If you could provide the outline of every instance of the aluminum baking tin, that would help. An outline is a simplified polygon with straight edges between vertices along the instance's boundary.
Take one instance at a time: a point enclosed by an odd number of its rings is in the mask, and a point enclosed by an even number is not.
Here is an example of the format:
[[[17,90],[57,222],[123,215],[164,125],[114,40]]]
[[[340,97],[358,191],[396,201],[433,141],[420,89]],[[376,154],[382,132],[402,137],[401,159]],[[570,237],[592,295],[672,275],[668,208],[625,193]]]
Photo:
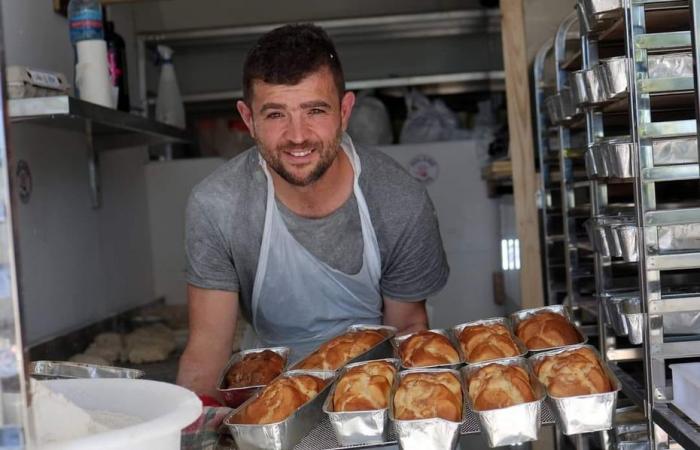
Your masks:
[[[617,336],[627,336],[629,332],[627,324],[624,317],[623,304],[626,299],[630,297],[638,297],[639,293],[629,293],[625,294],[611,293],[604,293],[599,297],[602,302],[606,316],[607,321]]]
[[[559,93],[551,95],[545,99],[545,105],[547,109],[550,120],[553,124],[558,124],[569,121],[577,114],[580,112],[575,105],[573,94],[569,88],[563,88]]]
[[[454,326],[451,330],[456,342],[461,350],[461,345],[459,340],[459,336],[465,328],[481,325],[491,325],[498,324],[502,325],[510,332],[510,336],[518,349],[519,353],[513,357],[517,356],[522,357],[528,353],[528,350],[524,343],[515,335],[509,319],[504,317],[497,317],[493,318],[489,318],[465,323]],[[468,364],[476,363],[478,362],[470,362],[467,358],[466,354],[462,353],[464,357],[464,362]],[[502,358],[490,359],[492,360],[479,361],[478,363],[504,359]]]
[[[679,52],[677,53],[656,54],[648,55],[647,60],[648,76],[653,79],[668,78],[674,78],[693,77],[693,60],[691,52]]]
[[[569,81],[571,86],[572,97],[574,104],[579,105],[585,105],[591,102],[588,95],[588,90],[586,86],[586,78],[583,70],[579,70],[570,73],[569,77]]]
[[[394,351],[391,340],[395,335],[397,331],[395,327],[383,325],[361,324],[356,324],[348,327],[344,332],[337,336],[350,332],[354,332],[366,330],[374,330],[382,332],[386,337],[376,345],[365,352],[347,361],[344,365],[370,360],[386,358],[394,356]],[[298,364],[306,359],[310,354],[305,356],[295,363],[295,368]],[[336,371],[342,369],[341,365]],[[311,354],[317,350],[316,348]]]
[[[579,343],[573,345],[582,344],[586,342],[587,338],[580,328],[576,325],[572,319],[568,309],[563,305],[552,305],[543,307],[526,309],[515,312],[511,314],[510,319],[514,330],[516,330],[520,322],[538,313],[547,311],[562,315],[566,318],[579,335],[580,339]],[[541,352],[560,348],[561,347],[548,347],[550,348],[534,349],[528,349],[533,352]],[[563,346],[562,348],[568,348],[572,345],[567,346]]]
[[[312,399],[303,405],[284,420],[276,423],[259,425],[237,423],[237,415],[260,395],[261,390],[228,415],[223,422],[233,437],[239,450],[290,450],[317,425],[323,416],[322,406],[330,390],[332,384],[337,372],[326,371],[292,370],[284,373],[280,377],[289,377],[302,374],[311,375],[327,380],[326,386]]]
[[[644,314],[642,313],[641,302],[639,297],[630,296],[632,297],[625,298],[621,306],[624,319],[628,330],[628,338],[631,344],[638,345],[642,344],[644,339],[644,329],[645,325]]]
[[[608,176],[613,178],[626,179],[635,177],[634,162],[634,146],[628,138],[612,138],[601,143],[603,156],[605,159],[608,170]]]
[[[423,368],[437,368],[441,367],[443,368],[458,369],[465,361],[465,359],[460,346],[457,340],[451,331],[452,330],[440,329],[430,329],[429,331],[445,336],[449,340],[453,347],[457,351],[459,358],[459,362],[454,364],[448,364],[420,367]],[[399,350],[401,343],[405,341],[414,335],[420,332],[416,332],[405,335],[392,338],[392,344],[394,347],[395,355],[401,362],[401,369],[413,369],[418,367],[405,366],[403,362],[403,358]]]
[[[347,411],[335,412],[333,406],[333,399],[338,383],[349,369],[369,363],[368,361],[346,365],[339,373],[323,405],[323,410],[328,416],[334,432],[339,443],[344,446],[367,444],[380,444],[387,441],[389,429],[388,418],[388,407],[383,409],[363,411]],[[395,358],[386,358],[378,361],[386,361],[393,365],[397,373],[401,362]]]
[[[48,379],[101,378],[113,378],[136,379],[144,377],[144,372],[140,370],[118,367],[60,361],[36,361],[30,363],[29,373],[31,377],[38,379]]]
[[[601,60],[600,65],[600,73],[604,80],[605,96],[607,100],[612,100],[624,95],[628,92],[628,59],[623,56]]]
[[[602,431],[612,428],[614,419],[618,393],[622,387],[619,381],[609,368],[595,348],[589,345],[580,345],[531,355],[529,360],[533,368],[545,358],[581,348],[587,348],[594,352],[614,390],[605,393],[566,397],[560,397],[552,396],[548,391],[548,401],[554,412],[558,423],[565,435]]]
[[[400,371],[395,378],[389,405],[389,416],[394,425],[401,450],[444,450],[455,449],[460,433],[460,427],[464,417],[458,422],[451,421],[439,418],[408,420],[399,420],[395,418],[393,401],[401,380],[407,375],[413,373],[433,373],[448,372],[453,374],[460,381],[462,389],[462,415],[464,415],[464,401],[466,390],[463,379],[459,371],[443,368],[422,368]]]
[[[655,166],[685,164],[698,163],[698,159],[697,138],[684,137],[684,138],[669,139],[663,140],[653,140],[652,145],[653,162]]]
[[[584,74],[587,91],[587,96],[590,104],[598,104],[608,101],[607,96],[604,78],[600,65],[597,65],[589,69],[584,70]]]
[[[494,447],[519,444],[537,439],[540,427],[542,404],[545,398],[545,389],[534,374],[527,360],[521,357],[516,357],[468,365],[461,369],[465,381],[464,385],[468,388],[471,377],[480,369],[491,364],[522,367],[530,377],[530,384],[535,395],[534,401],[497,409],[480,411],[475,409],[470,396],[466,394],[467,404],[470,410],[478,417],[482,431],[485,435],[489,446]]]
[[[226,385],[226,376],[233,365],[241,360],[246,356],[250,354],[258,353],[269,350],[281,356],[285,362],[283,370],[287,368],[289,352],[289,347],[269,347],[267,348],[259,348],[240,351],[232,355],[220,376],[217,384],[217,388],[224,400],[226,405],[232,408],[237,408],[265,385],[260,385],[236,388],[228,388]]]
[[[588,31],[594,31],[606,29],[621,15],[622,0],[578,0],[579,7],[582,11],[583,24]]]
[[[638,232],[636,225],[630,224],[621,224],[613,228],[614,229],[619,241],[623,260],[627,262],[637,262],[639,259],[637,242]]]

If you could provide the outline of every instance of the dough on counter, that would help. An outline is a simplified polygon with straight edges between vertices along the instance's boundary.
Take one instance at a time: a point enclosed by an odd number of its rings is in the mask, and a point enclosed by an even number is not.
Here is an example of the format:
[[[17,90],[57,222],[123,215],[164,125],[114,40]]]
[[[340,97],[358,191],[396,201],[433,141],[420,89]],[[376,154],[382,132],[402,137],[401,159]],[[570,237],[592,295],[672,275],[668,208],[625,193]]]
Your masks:
[[[129,362],[137,364],[148,362],[155,362],[165,360],[176,347],[175,336],[173,331],[165,325],[160,324],[156,324],[137,329],[125,336],[126,350],[126,356]]]
[[[170,352],[165,350],[163,347],[153,343],[147,343],[143,342],[131,348],[127,352],[127,358],[130,363],[138,364],[162,361],[168,358]]]
[[[84,354],[88,355],[95,356],[102,358],[110,364],[112,364],[121,358],[123,349],[121,345],[117,346],[98,345],[95,341],[85,350]]]
[[[94,344],[101,347],[120,348],[123,346],[123,342],[122,335],[118,333],[114,332],[105,332],[97,335],[94,340]]]

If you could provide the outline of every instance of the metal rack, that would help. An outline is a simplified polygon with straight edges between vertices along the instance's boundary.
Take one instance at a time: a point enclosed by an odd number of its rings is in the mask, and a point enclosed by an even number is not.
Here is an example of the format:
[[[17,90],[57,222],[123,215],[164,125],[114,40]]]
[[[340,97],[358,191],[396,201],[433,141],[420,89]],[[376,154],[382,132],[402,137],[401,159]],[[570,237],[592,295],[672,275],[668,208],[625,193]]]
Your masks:
[[[700,228],[700,174],[697,156],[697,121],[700,110],[697,65],[680,64],[669,74],[658,70],[658,61],[674,59],[685,64],[692,60],[677,52],[690,52],[697,63],[700,53],[695,36],[700,30],[700,0],[633,0],[607,1],[579,0],[577,11],[563,21],[555,39],[558,96],[569,93],[577,100],[571,117],[559,117],[560,153],[562,172],[563,209],[570,209],[576,205],[576,194],[570,186],[584,186],[564,170],[571,161],[569,153],[571,133],[581,125],[585,129],[589,183],[591,244],[594,264],[596,312],[601,352],[619,375],[627,398],[644,409],[651,449],[657,450],[671,448],[700,449],[699,429],[673,407],[670,381],[667,377],[668,362],[700,357],[699,326],[691,317],[677,314],[700,313],[700,289],[696,288],[700,265],[700,248],[690,242]],[[572,273],[580,259],[574,249],[582,247],[577,239],[582,229],[578,222],[572,224],[564,217],[567,251],[567,274]],[[572,58],[564,59],[566,37],[576,22],[580,29],[580,49]],[[631,244],[621,233],[622,228],[634,232],[636,254],[632,257],[620,251],[622,244]],[[567,280],[567,299],[573,308],[583,296],[579,286]],[[687,152],[660,154],[659,147],[684,143]],[[611,159],[606,163],[616,168],[601,168],[594,155]],[[628,149],[629,160],[621,167],[622,158],[618,148]],[[611,56],[618,60],[620,72],[613,73]],[[616,90],[615,82],[626,81],[625,90]],[[625,198],[626,207],[620,207],[620,194]],[[603,236],[603,245],[596,242],[597,236]],[[688,149],[694,149],[694,155],[688,159]],[[585,95],[576,95],[583,85]]]

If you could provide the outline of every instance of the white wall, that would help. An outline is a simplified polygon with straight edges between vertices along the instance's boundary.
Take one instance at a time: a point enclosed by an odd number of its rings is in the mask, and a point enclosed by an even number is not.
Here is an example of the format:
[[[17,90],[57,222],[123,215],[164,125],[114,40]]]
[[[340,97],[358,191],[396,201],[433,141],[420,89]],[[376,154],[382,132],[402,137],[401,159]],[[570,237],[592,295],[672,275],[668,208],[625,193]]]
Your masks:
[[[147,159],[146,149],[121,150],[101,155],[103,198],[103,208],[94,211],[90,205],[85,139],[81,133],[26,123],[10,125],[10,149],[13,161],[24,160],[29,164],[33,180],[33,193],[28,204],[17,203],[19,265],[26,343],[30,345],[105,317],[113,313],[154,299],[152,278],[146,192],[143,166]],[[72,78],[73,55],[68,36],[66,18],[53,12],[51,2],[31,0],[4,0],[2,4],[3,22],[7,64],[20,64],[60,71]]]
[[[152,252],[154,289],[158,297],[164,296],[169,304],[184,304],[187,300],[186,294],[184,240],[184,214],[188,197],[193,187],[226,160],[219,158],[199,158],[150,163],[146,167],[146,177],[148,196]]]

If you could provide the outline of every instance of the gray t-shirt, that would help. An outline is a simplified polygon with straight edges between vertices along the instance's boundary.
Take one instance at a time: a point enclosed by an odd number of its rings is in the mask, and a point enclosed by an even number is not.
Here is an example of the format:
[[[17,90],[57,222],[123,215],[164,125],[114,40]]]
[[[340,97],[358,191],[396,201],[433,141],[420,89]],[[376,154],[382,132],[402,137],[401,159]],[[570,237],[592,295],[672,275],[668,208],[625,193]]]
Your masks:
[[[185,248],[187,263],[186,278],[188,283],[201,288],[238,292],[242,314],[250,321],[251,298],[263,232],[267,186],[265,175],[258,161],[257,148],[252,148],[222,165],[193,189],[186,210]],[[388,156],[377,150],[355,145],[361,164],[359,184],[367,203],[380,250],[381,268],[380,290],[383,296],[399,300],[421,300],[440,291],[447,282],[449,270],[433,205],[424,187]],[[291,234],[315,256],[335,269],[350,274],[358,272],[362,263],[362,240],[360,218],[354,194],[336,211],[324,218],[311,219],[298,216],[278,202],[282,216]]]

